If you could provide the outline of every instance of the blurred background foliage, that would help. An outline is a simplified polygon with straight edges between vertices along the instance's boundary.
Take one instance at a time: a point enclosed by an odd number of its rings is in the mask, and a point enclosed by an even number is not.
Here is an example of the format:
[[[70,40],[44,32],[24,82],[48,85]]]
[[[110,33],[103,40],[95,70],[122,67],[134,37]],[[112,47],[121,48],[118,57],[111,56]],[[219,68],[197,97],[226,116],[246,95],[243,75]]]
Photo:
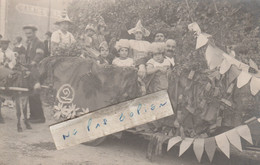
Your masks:
[[[215,44],[225,51],[227,47],[232,47],[235,51],[238,59],[248,64],[249,57],[253,59],[260,65],[259,47],[260,49],[259,34],[259,24],[260,2],[256,0],[74,0],[68,9],[69,16],[73,20],[74,24],[71,30],[76,37],[80,37],[84,32],[85,27],[89,23],[98,24],[99,20],[103,17],[107,26],[107,30],[112,41],[128,37],[127,30],[135,26],[135,25],[140,18],[144,26],[151,31],[151,35],[147,38],[148,42],[153,40],[154,33],[158,30],[164,30],[167,34],[167,38],[172,38],[176,40],[178,44],[178,49],[176,53],[186,59],[195,60],[191,57],[195,54],[200,54],[203,49],[195,51],[196,40],[193,34],[189,32],[187,26],[193,22],[197,22],[204,33],[212,34]]]

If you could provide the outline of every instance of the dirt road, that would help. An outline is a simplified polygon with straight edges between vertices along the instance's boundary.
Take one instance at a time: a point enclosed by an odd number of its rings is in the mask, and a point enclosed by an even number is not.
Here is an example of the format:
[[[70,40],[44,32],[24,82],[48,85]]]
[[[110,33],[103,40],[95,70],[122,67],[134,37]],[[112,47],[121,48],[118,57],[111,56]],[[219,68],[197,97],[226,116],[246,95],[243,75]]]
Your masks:
[[[16,127],[16,119],[15,110],[5,107],[1,110],[5,119],[5,124],[0,124],[0,165],[134,165],[155,165],[159,164],[172,165],[199,165],[191,149],[185,153],[182,157],[178,158],[178,148],[173,149],[169,153],[165,153],[162,157],[156,157],[153,162],[146,159],[146,155],[147,141],[135,135],[126,134],[122,139],[111,138],[107,140],[101,145],[97,147],[93,147],[84,145],[79,145],[62,150],[56,150],[49,129],[49,125],[55,123],[55,122],[51,116],[50,109],[45,107],[45,114],[48,121],[44,124],[32,124],[33,130],[26,130],[23,124],[23,133],[18,133]],[[213,164],[219,164],[222,162],[226,162],[228,164],[233,164],[229,160],[222,155],[218,156],[217,154]],[[204,153],[203,157],[202,164],[210,164]]]

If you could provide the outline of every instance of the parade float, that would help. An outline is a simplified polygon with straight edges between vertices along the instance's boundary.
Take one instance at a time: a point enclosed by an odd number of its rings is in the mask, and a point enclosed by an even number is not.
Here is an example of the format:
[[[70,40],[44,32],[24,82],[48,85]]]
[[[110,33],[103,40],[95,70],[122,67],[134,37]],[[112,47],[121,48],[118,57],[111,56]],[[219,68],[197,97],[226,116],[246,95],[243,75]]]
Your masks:
[[[179,145],[179,156],[192,147],[199,162],[206,151],[209,161],[213,160],[216,150],[221,151],[229,158],[231,154],[238,154],[259,160],[259,152],[250,153],[249,149],[259,150],[260,121],[259,98],[260,83],[259,70],[259,50],[258,27],[252,21],[253,17],[240,6],[218,3],[213,1],[211,5],[206,5],[204,1],[187,1],[172,3],[167,0],[149,5],[143,0],[131,4],[129,0],[107,5],[107,8],[101,10],[100,6],[89,6],[90,10],[86,10],[86,16],[79,8],[86,2],[80,1],[75,4],[75,8],[69,8],[71,16],[77,27],[74,32],[79,38],[86,24],[90,19],[104,17],[111,31],[111,46],[113,45],[113,41],[123,36],[125,28],[130,29],[131,23],[141,17],[150,29],[157,30],[161,28],[166,28],[169,34],[168,38],[175,38],[178,44],[175,56],[176,64],[169,76],[169,86],[168,91],[175,115],[148,124],[150,127],[140,127],[126,131],[136,134],[142,135],[150,141],[148,146],[147,155],[149,159],[156,155],[162,154],[163,144],[167,144],[167,150]],[[41,75],[47,77],[48,92],[53,96],[53,113],[57,121],[67,120],[97,110],[101,108],[141,96],[139,85],[137,81],[137,70],[129,68],[124,70],[113,66],[100,67],[91,60],[79,57],[82,52],[79,48],[69,48],[69,50],[61,52],[59,56],[49,57],[42,61],[40,67]],[[122,9],[127,8],[133,9],[124,13]],[[104,139],[95,144],[100,144]]]

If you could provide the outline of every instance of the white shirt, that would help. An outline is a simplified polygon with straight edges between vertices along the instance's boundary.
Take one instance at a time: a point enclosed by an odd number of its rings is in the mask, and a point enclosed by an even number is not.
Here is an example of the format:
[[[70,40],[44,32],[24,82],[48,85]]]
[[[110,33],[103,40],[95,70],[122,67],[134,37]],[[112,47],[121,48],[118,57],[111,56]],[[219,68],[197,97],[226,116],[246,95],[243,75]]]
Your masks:
[[[175,66],[175,62],[173,56],[172,58],[165,56],[166,59],[169,60],[172,66]]]
[[[112,63],[112,64],[117,66],[120,67],[133,67],[134,66],[134,62],[132,58],[127,58],[123,60],[118,58],[115,58]]]
[[[4,54],[4,53],[1,49],[0,52],[0,65],[5,65],[3,66],[7,65],[10,69],[13,69],[16,64],[16,57],[14,52],[8,48],[5,52],[5,55]],[[7,56],[5,57],[3,56]]]
[[[168,59],[164,58],[164,61],[161,63],[158,62],[153,59],[151,59],[146,63],[149,64],[150,64],[154,66],[154,68],[163,67],[170,67],[171,65],[171,63]]]
[[[68,31],[65,35],[61,30],[58,30],[54,32],[53,33],[51,38],[51,42],[58,43],[58,44],[62,44],[69,45],[76,42],[76,41],[73,35],[69,32]]]

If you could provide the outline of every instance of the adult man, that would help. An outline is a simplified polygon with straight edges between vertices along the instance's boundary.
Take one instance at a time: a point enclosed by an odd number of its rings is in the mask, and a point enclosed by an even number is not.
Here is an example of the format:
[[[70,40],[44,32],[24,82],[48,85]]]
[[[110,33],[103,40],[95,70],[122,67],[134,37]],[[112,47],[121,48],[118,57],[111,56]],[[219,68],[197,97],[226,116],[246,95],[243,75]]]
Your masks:
[[[154,42],[165,42],[165,35],[163,31],[157,31],[155,34],[154,38]]]
[[[47,57],[51,55],[51,39],[52,33],[49,31],[45,33],[45,38],[44,42],[45,48],[45,52]]]
[[[32,72],[31,73],[33,78],[30,83],[34,84],[34,88],[38,88],[40,87],[39,80],[39,75],[36,70],[38,63],[45,57],[44,48],[44,43],[39,40],[36,35],[37,28],[34,26],[30,25],[22,27],[27,38],[27,48],[26,52],[27,60],[27,64],[31,65]],[[30,116],[30,122],[35,123],[44,123],[45,121],[44,113],[43,111],[42,104],[39,93],[34,92],[34,94],[29,96]]]
[[[53,32],[51,39],[51,45],[52,55],[56,55],[57,54],[57,50],[62,49],[66,49],[70,47],[70,46],[76,42],[76,41],[73,35],[68,31],[69,27],[69,26],[72,22],[71,21],[67,15],[63,15],[61,19],[56,22],[55,24],[59,26],[59,30]]]
[[[13,69],[16,64],[16,60],[14,52],[8,48],[9,46],[10,41],[5,39],[1,39],[3,40],[0,40],[0,67],[5,67],[11,69]],[[4,120],[1,113],[1,106],[4,101],[4,99],[0,97],[0,123],[4,123]],[[5,73],[3,74],[6,74],[6,72],[4,71]],[[0,78],[1,80],[1,76],[0,74]],[[2,71],[4,70],[3,68]]]
[[[174,54],[174,53],[176,46],[176,41],[172,39],[168,39],[165,43],[166,45],[165,52],[165,56],[169,61],[170,59],[170,61],[173,67],[175,65]]]

